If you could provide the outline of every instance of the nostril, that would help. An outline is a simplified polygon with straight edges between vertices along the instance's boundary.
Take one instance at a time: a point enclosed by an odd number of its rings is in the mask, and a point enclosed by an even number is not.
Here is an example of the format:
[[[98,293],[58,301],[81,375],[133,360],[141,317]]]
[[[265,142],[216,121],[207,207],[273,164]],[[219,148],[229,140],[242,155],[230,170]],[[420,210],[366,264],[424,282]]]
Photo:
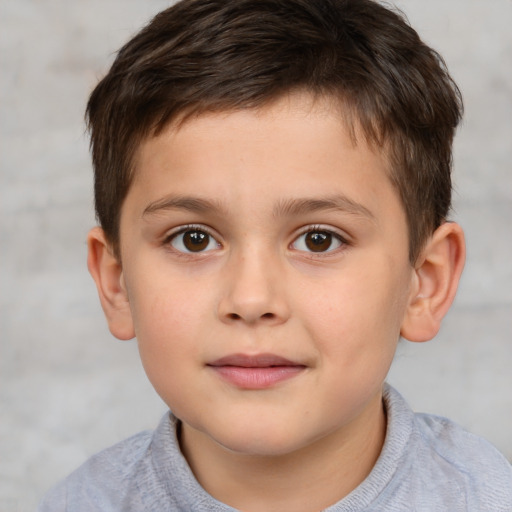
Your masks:
[[[240,320],[244,318],[242,315],[235,313],[230,313],[226,316],[231,320]],[[276,316],[274,313],[268,312],[261,315],[260,318],[270,320],[275,318]]]

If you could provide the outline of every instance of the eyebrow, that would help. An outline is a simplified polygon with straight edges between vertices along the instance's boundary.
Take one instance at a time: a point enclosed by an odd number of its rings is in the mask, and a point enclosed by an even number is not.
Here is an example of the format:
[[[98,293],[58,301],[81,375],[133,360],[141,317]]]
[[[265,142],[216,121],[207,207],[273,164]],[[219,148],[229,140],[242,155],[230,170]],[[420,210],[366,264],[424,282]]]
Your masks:
[[[179,209],[197,213],[216,212],[222,212],[225,210],[220,202],[210,200],[196,197],[182,196],[169,196],[151,203],[145,208],[142,215],[143,217],[150,214],[154,214],[159,212],[168,210]]]
[[[329,196],[331,197],[310,199],[309,198],[285,200],[279,202],[274,210],[274,217],[285,216],[290,216],[330,210],[337,211],[341,211],[345,213],[367,218],[371,220],[375,220],[374,214],[367,208],[363,205],[343,195]]]
[[[297,198],[279,201],[273,209],[273,215],[275,218],[286,216],[302,215],[316,212],[333,210],[367,218],[371,220],[375,220],[374,214],[367,208],[363,205],[343,195],[336,195],[324,198]],[[188,211],[201,214],[208,213],[224,214],[227,210],[221,202],[197,197],[185,196],[168,196],[151,203],[144,209],[142,217],[164,211],[176,209]]]

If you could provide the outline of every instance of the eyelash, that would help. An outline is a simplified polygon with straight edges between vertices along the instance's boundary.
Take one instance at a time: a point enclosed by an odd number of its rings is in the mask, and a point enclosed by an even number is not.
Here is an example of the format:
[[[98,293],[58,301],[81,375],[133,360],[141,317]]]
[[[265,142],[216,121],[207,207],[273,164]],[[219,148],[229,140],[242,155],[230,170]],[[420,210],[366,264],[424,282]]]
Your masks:
[[[167,246],[180,256],[188,257],[191,255],[197,256],[202,255],[211,251],[211,249],[206,251],[203,250],[197,251],[182,250],[174,246],[173,243],[179,236],[189,232],[200,232],[206,234],[210,239],[207,244],[209,245],[213,240],[219,248],[221,244],[217,240],[218,237],[212,233],[210,229],[203,225],[190,224],[190,225],[180,226],[178,229],[168,234],[162,243]],[[183,241],[181,245],[184,245]]]
[[[324,257],[332,255],[332,253],[337,253],[350,244],[345,237],[332,229],[321,225],[312,225],[304,228],[294,239],[290,245],[291,248],[302,237],[306,235],[315,233],[320,234],[326,234],[332,237],[329,248],[325,251],[315,251],[299,250],[305,253],[310,257]],[[332,249],[330,247],[335,240],[339,245]]]
[[[349,244],[345,237],[333,230],[324,226],[318,225],[306,226],[295,238],[294,238],[289,247],[303,253],[308,254],[309,257],[325,257],[337,252]],[[172,244],[179,236],[189,232],[198,232],[206,234],[209,238],[206,248],[210,245],[213,240],[216,244],[217,248],[222,246],[217,240],[217,236],[213,234],[209,228],[203,225],[198,225],[192,224],[180,227],[166,236],[163,243],[167,246],[171,246],[173,251],[180,256],[188,257],[191,255],[199,256],[204,255],[212,250],[212,249],[193,251],[179,248]],[[325,234],[332,238],[329,241],[329,247],[325,250],[318,251],[303,249],[298,249],[294,246],[304,235],[315,234]],[[338,243],[338,246],[331,249],[333,242]],[[183,240],[180,245],[184,246]],[[323,242],[320,240],[319,246]]]

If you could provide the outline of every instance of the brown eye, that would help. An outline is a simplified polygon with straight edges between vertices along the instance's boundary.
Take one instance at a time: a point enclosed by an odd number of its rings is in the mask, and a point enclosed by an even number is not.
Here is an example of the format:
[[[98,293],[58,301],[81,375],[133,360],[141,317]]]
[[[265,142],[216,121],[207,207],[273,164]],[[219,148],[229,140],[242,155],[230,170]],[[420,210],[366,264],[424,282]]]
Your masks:
[[[333,251],[341,246],[343,242],[339,236],[327,230],[313,230],[304,233],[296,239],[292,245],[294,249],[307,252],[321,253]]]
[[[204,250],[208,245],[210,236],[208,234],[200,231],[186,231],[183,236],[183,244],[189,251],[194,252],[198,252]]]
[[[217,248],[219,245],[213,237],[208,233],[199,229],[191,229],[180,232],[171,238],[171,245],[180,252],[191,253],[195,253],[208,251]]]
[[[308,249],[314,252],[323,252],[329,249],[332,243],[332,234],[325,232],[312,232],[306,234],[305,239],[305,243]]]

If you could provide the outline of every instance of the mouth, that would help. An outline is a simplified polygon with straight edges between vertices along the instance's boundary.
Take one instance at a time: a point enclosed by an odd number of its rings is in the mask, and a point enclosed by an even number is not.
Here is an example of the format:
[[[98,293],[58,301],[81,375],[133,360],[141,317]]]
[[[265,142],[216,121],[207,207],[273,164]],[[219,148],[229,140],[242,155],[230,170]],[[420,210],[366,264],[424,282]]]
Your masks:
[[[234,354],[219,359],[207,364],[208,369],[209,368],[225,381],[239,388],[256,390],[269,388],[274,386],[283,381],[291,379],[303,373],[306,369],[305,365],[271,354],[248,355],[242,354]]]

